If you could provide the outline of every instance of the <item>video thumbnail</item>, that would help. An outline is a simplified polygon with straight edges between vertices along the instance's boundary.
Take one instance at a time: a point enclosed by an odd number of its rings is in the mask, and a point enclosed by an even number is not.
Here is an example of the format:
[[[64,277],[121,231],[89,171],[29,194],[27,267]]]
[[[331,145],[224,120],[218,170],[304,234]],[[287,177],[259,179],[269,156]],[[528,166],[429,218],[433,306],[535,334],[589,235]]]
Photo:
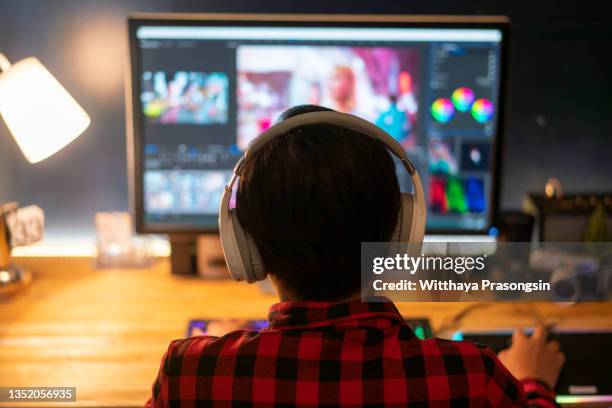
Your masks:
[[[462,179],[454,176],[436,175],[432,175],[429,180],[428,193],[429,208],[433,213],[442,214],[484,213],[486,209],[486,199],[483,179],[473,177],[469,177]]]
[[[238,47],[237,55],[238,77],[238,116],[237,143],[239,148],[244,149],[250,141],[274,124],[280,114],[289,107],[301,104],[314,104],[357,115],[378,125],[396,139],[407,149],[416,145],[418,77],[418,51],[412,48],[321,46],[244,45]]]
[[[227,74],[218,72],[208,73],[179,71],[172,73],[160,71],[153,72],[147,71],[143,73],[141,100],[144,116],[155,122],[166,124],[194,124],[198,125],[217,124],[224,124],[228,122],[229,90],[229,84]]]
[[[467,171],[488,171],[490,162],[490,143],[464,143],[461,148],[461,169]]]
[[[464,181],[465,193],[468,208],[470,212],[481,213],[485,211],[486,204],[484,185],[483,179],[473,177],[469,177]]]
[[[450,138],[441,139],[439,138],[434,138],[429,141],[428,147],[429,167],[430,174],[456,175],[458,171],[458,164],[455,153],[454,143],[454,139]]]
[[[150,214],[217,214],[223,191],[233,172],[224,170],[146,170],[144,177],[144,187],[145,211]]]

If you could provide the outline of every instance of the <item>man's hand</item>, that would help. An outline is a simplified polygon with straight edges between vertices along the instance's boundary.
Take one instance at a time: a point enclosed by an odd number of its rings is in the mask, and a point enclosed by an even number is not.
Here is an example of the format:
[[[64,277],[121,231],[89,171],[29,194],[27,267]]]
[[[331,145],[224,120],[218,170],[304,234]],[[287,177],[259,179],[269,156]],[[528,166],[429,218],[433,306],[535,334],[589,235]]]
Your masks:
[[[551,389],[555,387],[561,369],[565,361],[565,356],[560,350],[560,346],[558,342],[554,340],[547,342],[547,332],[546,328],[542,326],[538,326],[531,337],[527,337],[524,333],[522,329],[517,329],[513,334],[511,347],[501,351],[498,355],[499,359],[504,365],[517,379],[522,380],[527,378],[536,379],[545,382]]]

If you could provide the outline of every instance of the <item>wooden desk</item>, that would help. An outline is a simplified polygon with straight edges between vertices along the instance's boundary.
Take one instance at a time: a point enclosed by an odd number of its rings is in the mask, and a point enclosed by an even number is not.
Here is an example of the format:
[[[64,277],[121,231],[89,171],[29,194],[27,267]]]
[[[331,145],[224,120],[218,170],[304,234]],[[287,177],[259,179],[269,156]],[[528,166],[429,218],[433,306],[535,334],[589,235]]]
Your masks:
[[[277,300],[274,296],[262,294],[257,286],[227,281],[208,281],[170,276],[168,260],[163,259],[147,270],[93,270],[90,259],[47,258],[20,258],[19,263],[35,272],[35,280],[27,291],[0,303],[0,386],[75,386],[77,390],[77,404],[66,403],[62,406],[142,406],[150,393],[150,387],[157,372],[162,354],[171,340],[184,336],[188,319],[200,317],[262,318],[266,316],[269,305]],[[612,328],[612,304],[593,304],[566,307],[550,304],[533,304],[546,318],[567,327]],[[526,306],[498,303],[488,308],[476,310],[463,320],[463,326],[470,328],[493,328],[533,324],[533,313]],[[435,328],[465,307],[467,303],[405,303],[397,305],[406,316],[427,316]]]

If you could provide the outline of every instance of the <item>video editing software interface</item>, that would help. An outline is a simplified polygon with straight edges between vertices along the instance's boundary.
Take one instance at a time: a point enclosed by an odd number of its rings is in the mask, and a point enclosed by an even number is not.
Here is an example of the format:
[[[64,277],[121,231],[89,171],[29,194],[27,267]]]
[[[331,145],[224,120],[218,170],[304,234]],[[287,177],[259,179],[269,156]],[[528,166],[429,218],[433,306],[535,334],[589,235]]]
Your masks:
[[[142,126],[141,141],[144,224],[215,227],[221,195],[235,164],[251,140],[273,125],[284,110],[298,104],[316,104],[362,117],[381,127],[402,145],[421,174],[427,197],[429,230],[487,230],[491,211],[493,143],[497,130],[502,31],[489,28],[305,27],[140,25],[135,32],[140,71],[138,88]],[[398,176],[403,187],[410,186],[408,175],[398,167]]]

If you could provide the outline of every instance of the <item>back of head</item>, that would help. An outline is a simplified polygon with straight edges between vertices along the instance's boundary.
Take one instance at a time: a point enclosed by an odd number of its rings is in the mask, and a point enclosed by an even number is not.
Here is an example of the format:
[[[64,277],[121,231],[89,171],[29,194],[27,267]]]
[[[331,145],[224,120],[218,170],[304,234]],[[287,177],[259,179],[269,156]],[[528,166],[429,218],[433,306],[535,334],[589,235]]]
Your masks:
[[[367,136],[349,129],[328,124],[302,126],[272,140],[246,158],[238,188],[236,207],[237,216],[244,229],[251,234],[261,254],[265,269],[301,300],[324,300],[333,301],[345,299],[360,291],[360,242],[388,241],[394,231],[400,205],[400,193],[393,160],[383,144]],[[303,105],[288,110],[280,117],[281,121],[300,114],[330,109],[310,105]]]

